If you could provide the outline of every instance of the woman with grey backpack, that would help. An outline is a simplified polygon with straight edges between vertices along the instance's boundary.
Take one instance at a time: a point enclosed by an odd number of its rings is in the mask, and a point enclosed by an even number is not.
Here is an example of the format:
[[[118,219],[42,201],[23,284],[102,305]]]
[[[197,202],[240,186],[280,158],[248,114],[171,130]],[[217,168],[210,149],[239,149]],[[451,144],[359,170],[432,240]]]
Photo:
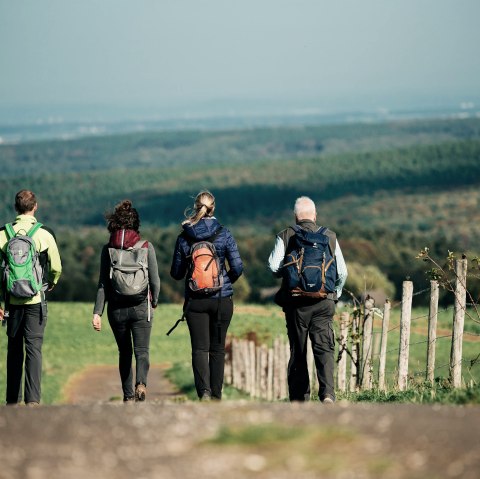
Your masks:
[[[118,346],[119,354],[119,369],[123,392],[123,402],[144,401],[146,397],[147,378],[149,369],[149,345],[154,309],[156,308],[160,289],[160,281],[154,246],[141,238],[139,232],[140,222],[138,213],[129,200],[124,200],[115,207],[113,212],[106,215],[107,228],[110,233],[109,243],[103,247],[101,254],[99,281],[92,323],[94,329],[100,332],[102,325],[101,318],[107,301],[107,316]],[[136,363],[135,388],[133,379],[132,354],[134,354]]]

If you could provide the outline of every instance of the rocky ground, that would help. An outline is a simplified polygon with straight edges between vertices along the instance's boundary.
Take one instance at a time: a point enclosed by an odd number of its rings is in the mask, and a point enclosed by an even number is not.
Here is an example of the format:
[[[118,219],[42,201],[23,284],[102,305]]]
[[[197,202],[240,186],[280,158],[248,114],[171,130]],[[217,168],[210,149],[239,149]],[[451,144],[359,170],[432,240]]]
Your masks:
[[[314,402],[305,404],[246,402],[201,403],[185,401],[163,377],[161,367],[152,370],[164,383],[164,391],[149,389],[148,402],[125,405],[114,398],[119,388],[115,369],[104,368],[103,372],[94,367],[75,378],[69,386],[68,397],[71,405],[30,407],[0,407],[0,478],[50,479],[59,478],[137,478],[270,478],[456,478],[477,479],[480,475],[480,408],[391,404],[366,405],[338,403],[333,407]],[[104,379],[105,389],[87,397],[77,387],[83,388],[100,378]],[[111,387],[105,376],[111,377]]]

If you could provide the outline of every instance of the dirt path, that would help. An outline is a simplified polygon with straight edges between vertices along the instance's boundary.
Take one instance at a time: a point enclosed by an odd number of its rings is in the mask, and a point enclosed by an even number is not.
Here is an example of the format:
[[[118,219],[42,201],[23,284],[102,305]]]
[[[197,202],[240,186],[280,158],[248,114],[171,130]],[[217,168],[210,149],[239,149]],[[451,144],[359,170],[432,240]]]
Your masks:
[[[175,402],[165,400],[158,402],[135,403],[131,406],[116,402],[82,405],[45,406],[36,408],[0,406],[0,479],[7,479],[164,479],[195,479],[199,478],[227,479],[330,479],[423,479],[427,478],[478,479],[480,468],[480,407],[455,407],[396,404],[354,404],[342,403],[328,407],[316,402],[302,404],[225,401],[221,403]]]
[[[65,387],[63,395],[67,404],[79,405],[97,403],[119,402],[123,399],[119,374],[117,366],[107,365],[92,365],[73,375],[68,382]],[[165,377],[165,371],[170,367],[169,363],[159,365],[151,365],[148,377],[148,381],[147,398],[149,402],[168,400],[178,400],[183,397],[182,393]]]
[[[303,403],[240,401],[208,402],[178,401],[179,393],[163,375],[168,365],[151,366],[147,403],[122,404],[117,367],[111,366],[90,366],[77,374],[68,382],[65,392],[68,404],[59,406],[15,407],[0,406],[0,479],[131,479],[196,479],[200,477],[219,479],[371,479],[423,479],[427,478],[478,479],[480,469],[480,406],[458,407],[403,404],[353,404],[341,402],[331,407],[317,402]]]

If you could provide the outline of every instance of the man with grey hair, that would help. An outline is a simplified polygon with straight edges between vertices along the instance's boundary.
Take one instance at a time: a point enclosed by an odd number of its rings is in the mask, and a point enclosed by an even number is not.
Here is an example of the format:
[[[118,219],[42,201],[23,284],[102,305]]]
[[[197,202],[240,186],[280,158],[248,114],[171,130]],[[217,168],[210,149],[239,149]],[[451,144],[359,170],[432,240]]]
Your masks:
[[[289,397],[291,401],[305,401],[310,399],[310,389],[307,358],[307,337],[311,340],[319,384],[319,399],[325,404],[333,404],[335,400],[334,379],[334,343],[333,320],[336,302],[342,293],[342,289],[347,277],[347,268],[335,233],[327,228],[318,226],[315,204],[310,198],[303,196],[297,199],[294,206],[295,226],[290,226],[277,234],[275,245],[268,259],[269,268],[276,277],[283,277],[282,285],[274,300],[282,307],[285,314],[291,353],[288,368]],[[285,257],[294,250],[297,231],[301,233],[316,233],[328,236],[328,247],[333,261],[331,266],[335,281],[334,288],[320,297],[292,293],[287,287],[285,279]]]

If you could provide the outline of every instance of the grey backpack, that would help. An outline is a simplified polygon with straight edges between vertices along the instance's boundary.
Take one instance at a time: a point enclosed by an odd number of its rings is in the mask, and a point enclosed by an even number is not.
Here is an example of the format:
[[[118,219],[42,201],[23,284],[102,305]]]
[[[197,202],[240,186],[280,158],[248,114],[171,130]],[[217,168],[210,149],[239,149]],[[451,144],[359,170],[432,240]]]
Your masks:
[[[119,249],[109,247],[110,265],[110,276],[112,289],[116,294],[125,298],[130,302],[141,302],[147,297],[149,288],[148,265],[148,246],[145,240],[139,240],[133,247],[126,249],[121,248]],[[123,236],[122,238],[122,247],[123,245]]]

